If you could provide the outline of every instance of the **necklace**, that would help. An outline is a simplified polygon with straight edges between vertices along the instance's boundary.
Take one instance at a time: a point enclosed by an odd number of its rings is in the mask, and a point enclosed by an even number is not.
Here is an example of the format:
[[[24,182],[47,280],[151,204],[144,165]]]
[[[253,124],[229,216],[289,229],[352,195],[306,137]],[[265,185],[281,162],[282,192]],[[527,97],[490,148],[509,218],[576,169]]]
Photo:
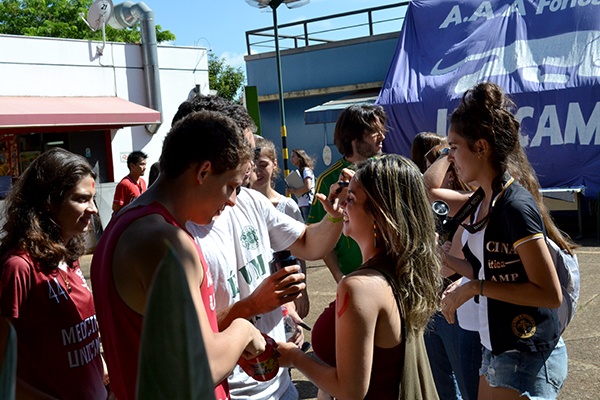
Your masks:
[[[65,283],[68,294],[72,292],[72,288],[69,281],[68,276],[68,269],[64,275],[59,265],[58,269],[59,273],[63,279]]]

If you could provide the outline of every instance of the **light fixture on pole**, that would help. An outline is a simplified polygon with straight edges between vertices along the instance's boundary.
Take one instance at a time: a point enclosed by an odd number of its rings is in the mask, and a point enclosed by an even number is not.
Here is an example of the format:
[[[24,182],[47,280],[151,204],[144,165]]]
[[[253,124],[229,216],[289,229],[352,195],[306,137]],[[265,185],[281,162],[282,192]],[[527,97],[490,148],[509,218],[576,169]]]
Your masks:
[[[288,161],[287,135],[285,119],[285,114],[283,92],[283,87],[281,67],[281,62],[278,31],[277,12],[277,8],[283,3],[290,9],[300,7],[307,4],[311,0],[246,0],[247,3],[254,7],[263,8],[270,7],[273,12],[273,19],[275,42],[276,59],[278,79],[278,94],[280,110],[280,119],[282,143],[282,152],[284,168],[284,178],[289,174]]]

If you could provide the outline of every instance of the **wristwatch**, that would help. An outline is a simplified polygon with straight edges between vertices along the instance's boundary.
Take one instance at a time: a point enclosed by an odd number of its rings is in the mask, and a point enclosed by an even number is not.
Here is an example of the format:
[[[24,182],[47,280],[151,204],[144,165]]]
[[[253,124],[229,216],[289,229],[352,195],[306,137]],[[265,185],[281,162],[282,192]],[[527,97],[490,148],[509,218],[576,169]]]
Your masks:
[[[449,154],[450,150],[450,148],[448,147],[443,148],[440,152],[440,157],[443,156],[447,156]]]

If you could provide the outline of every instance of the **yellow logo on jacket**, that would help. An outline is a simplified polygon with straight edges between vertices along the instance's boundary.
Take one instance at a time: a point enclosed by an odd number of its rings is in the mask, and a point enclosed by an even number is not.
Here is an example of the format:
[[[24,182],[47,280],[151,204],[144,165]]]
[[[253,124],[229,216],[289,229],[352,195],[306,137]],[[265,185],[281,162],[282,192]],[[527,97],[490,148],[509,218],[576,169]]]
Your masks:
[[[535,334],[537,327],[534,319],[529,315],[525,314],[521,314],[514,318],[512,322],[512,329],[514,334],[518,337],[522,339],[526,339],[531,337]]]

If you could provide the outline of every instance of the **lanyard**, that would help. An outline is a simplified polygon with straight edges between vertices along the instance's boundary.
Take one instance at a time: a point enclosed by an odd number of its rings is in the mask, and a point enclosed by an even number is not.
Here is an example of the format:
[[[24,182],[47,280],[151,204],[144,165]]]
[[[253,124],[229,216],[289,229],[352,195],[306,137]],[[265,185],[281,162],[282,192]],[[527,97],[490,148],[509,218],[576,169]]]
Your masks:
[[[488,212],[485,217],[474,223],[468,224],[461,223],[460,225],[471,234],[475,234],[483,228],[489,220],[493,207],[501,192],[515,180],[506,172],[505,172],[498,183],[500,185],[492,185],[496,188],[493,191],[492,200],[489,207]],[[479,203],[483,200],[484,194],[480,198],[475,196],[479,191],[483,192],[483,190],[480,186],[475,193],[471,196],[459,211],[456,216],[458,221],[463,221],[465,218],[473,213],[473,208],[479,205]],[[464,208],[465,216],[459,215]]]

